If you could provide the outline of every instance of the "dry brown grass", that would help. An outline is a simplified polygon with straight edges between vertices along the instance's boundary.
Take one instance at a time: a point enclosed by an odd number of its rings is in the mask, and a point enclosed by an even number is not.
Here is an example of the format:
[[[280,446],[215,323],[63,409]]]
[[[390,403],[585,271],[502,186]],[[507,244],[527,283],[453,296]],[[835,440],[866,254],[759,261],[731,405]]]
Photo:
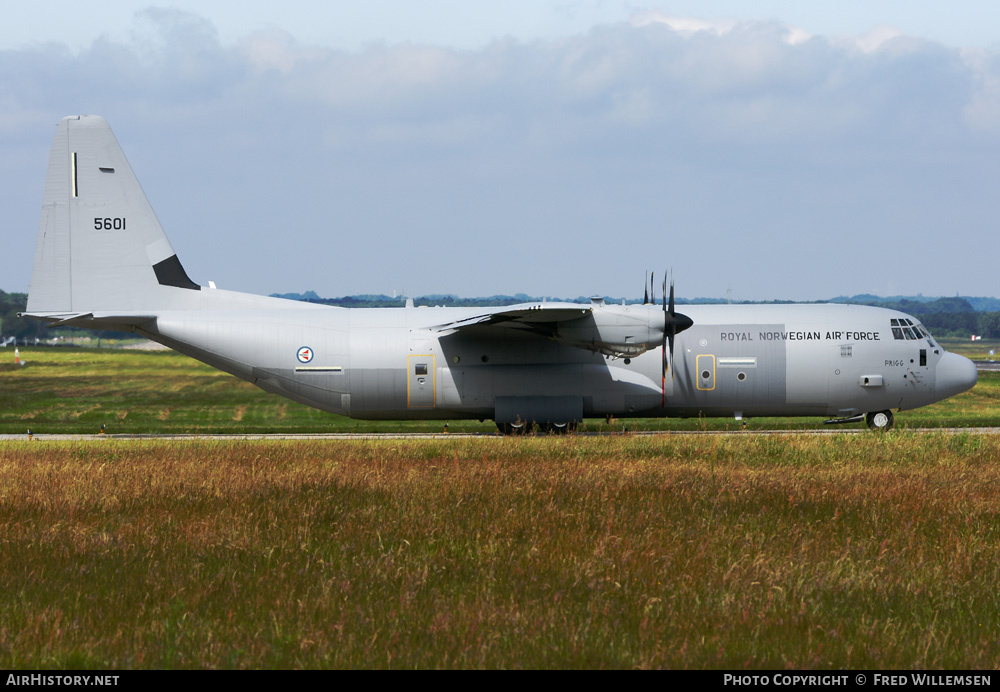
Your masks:
[[[0,665],[7,667],[762,667],[995,668],[1000,662],[1000,628],[994,610],[1000,583],[1000,438],[993,435],[822,436],[765,435],[383,441],[174,443],[111,440],[81,444],[0,442]]]

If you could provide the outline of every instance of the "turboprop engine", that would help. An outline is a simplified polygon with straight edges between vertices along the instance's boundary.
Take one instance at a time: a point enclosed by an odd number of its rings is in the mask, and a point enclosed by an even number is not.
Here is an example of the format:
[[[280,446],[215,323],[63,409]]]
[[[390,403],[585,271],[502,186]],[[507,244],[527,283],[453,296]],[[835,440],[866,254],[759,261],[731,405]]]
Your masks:
[[[559,323],[554,337],[557,341],[617,358],[635,357],[649,350],[661,347],[666,339],[666,314],[654,305],[608,305],[598,298],[591,303],[592,310],[585,317],[569,322]]]
[[[670,285],[669,302],[664,278],[662,311],[655,306],[655,296],[651,303],[647,293],[643,305],[608,305],[600,298],[592,299],[590,313],[581,319],[558,323],[555,338],[559,341],[617,358],[628,358],[636,356],[658,347],[663,347],[663,373],[665,377],[668,366],[668,356],[672,362],[674,339],[676,335],[692,326],[692,319],[675,311],[673,281]]]

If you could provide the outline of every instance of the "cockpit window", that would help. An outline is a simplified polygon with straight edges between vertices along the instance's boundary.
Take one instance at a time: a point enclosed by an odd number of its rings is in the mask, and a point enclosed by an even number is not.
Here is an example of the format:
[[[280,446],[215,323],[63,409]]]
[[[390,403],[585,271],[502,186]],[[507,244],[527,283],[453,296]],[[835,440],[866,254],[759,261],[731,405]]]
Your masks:
[[[894,340],[916,340],[927,339],[933,348],[937,348],[933,341],[931,336],[927,330],[921,325],[909,319],[902,318],[894,319],[889,320]]]

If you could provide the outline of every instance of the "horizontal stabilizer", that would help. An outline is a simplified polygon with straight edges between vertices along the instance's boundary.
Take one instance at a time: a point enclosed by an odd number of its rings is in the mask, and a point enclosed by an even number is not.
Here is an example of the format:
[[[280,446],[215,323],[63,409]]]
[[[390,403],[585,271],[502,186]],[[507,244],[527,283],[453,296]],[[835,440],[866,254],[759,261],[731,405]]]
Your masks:
[[[48,322],[48,326],[61,326],[73,321],[78,320],[88,319],[93,317],[93,313],[18,313],[18,316],[38,319]]]
[[[144,324],[156,319],[156,315],[145,313],[141,314],[132,312],[126,313],[102,312],[72,313],[58,312],[24,312],[17,315],[37,319],[47,322],[49,327],[68,326],[74,326],[95,329],[112,329],[125,328]]]

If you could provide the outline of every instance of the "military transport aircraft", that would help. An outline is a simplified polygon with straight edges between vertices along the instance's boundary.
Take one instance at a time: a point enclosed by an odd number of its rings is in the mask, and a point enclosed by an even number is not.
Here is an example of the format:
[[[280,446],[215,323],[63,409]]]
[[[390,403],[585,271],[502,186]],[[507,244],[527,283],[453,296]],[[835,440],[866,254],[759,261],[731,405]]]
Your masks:
[[[893,412],[926,405],[970,389],[978,379],[973,362],[943,350],[915,318],[894,310],[850,305],[729,305],[685,306],[681,315],[664,280],[661,303],[629,304],[543,302],[491,308],[413,308],[347,309],[227,291],[199,285],[187,276],[108,124],[98,116],[71,116],[58,123],[51,151],[26,315],[59,325],[132,331],[273,392],[320,409],[361,419],[493,419],[504,433],[533,427],[562,432],[587,417],[755,416],[824,416],[836,423],[866,419],[869,426],[881,430],[893,426]]]

